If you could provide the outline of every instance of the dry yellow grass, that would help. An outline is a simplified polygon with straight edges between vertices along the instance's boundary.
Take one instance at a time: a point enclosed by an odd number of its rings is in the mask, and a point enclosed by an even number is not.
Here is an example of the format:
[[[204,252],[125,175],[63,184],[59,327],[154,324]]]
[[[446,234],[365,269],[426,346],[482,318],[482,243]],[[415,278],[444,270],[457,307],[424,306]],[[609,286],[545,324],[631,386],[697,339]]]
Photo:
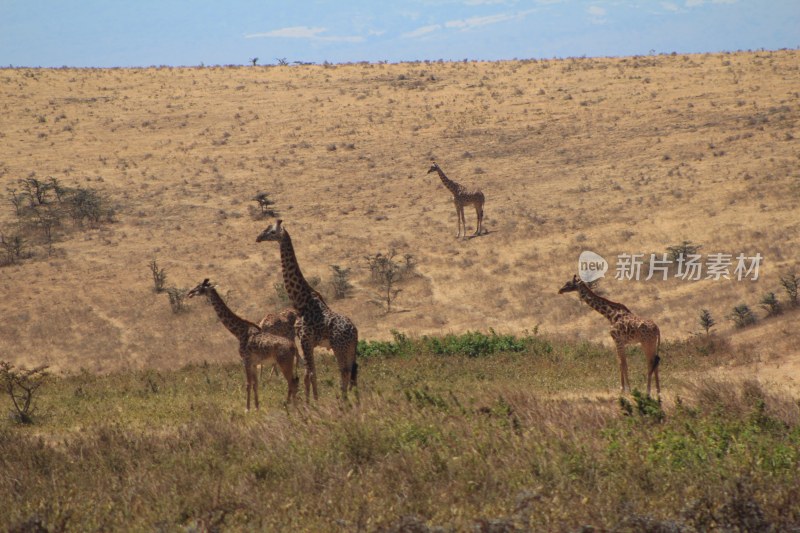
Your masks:
[[[800,117],[800,51],[768,52],[540,61],[337,65],[331,66],[127,69],[0,69],[0,193],[21,178],[54,176],[64,184],[96,187],[118,206],[117,222],[59,240],[51,257],[39,248],[33,260],[0,269],[0,357],[18,364],[49,364],[62,370],[176,367],[189,362],[236,360],[235,341],[218,323],[211,309],[194,303],[190,314],[173,315],[163,294],[154,294],[147,263],[155,257],[167,272],[168,284],[187,288],[208,277],[217,282],[234,310],[254,321],[276,306],[273,284],[281,280],[278,247],[255,243],[255,237],[269,222],[252,217],[256,192],[268,191],[292,235],[304,274],[330,280],[329,264],[352,268],[355,291],[350,299],[331,301],[333,308],[352,317],[364,339],[388,338],[390,328],[417,334],[491,328],[513,333],[534,329],[568,337],[607,340],[607,323],[576,299],[555,294],[575,270],[579,252],[589,248],[613,260],[619,252],[651,254],[687,239],[703,245],[702,251],[764,255],[759,281],[604,282],[605,294],[658,323],[665,339],[680,339],[696,330],[700,308],[711,309],[721,333],[750,344],[756,356],[797,369],[799,338],[793,313],[738,334],[724,318],[740,301],[756,307],[764,291],[782,295],[777,277],[798,264],[800,185],[797,124]],[[390,315],[368,302],[374,298],[364,256],[392,248],[415,255],[419,277],[407,283]],[[431,157],[457,182],[481,187],[486,195],[486,236],[466,241],[455,240],[456,218],[449,192],[427,170]],[[8,232],[15,220],[10,205],[4,201],[0,226]],[[474,212],[467,211],[467,225],[474,227]]]

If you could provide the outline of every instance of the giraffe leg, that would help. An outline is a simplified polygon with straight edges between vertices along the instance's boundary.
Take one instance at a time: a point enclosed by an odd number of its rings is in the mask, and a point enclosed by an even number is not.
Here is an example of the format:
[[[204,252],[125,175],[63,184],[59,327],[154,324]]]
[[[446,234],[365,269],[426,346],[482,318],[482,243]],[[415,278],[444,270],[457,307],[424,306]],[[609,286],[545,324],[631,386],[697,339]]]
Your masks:
[[[296,398],[297,391],[299,384],[299,379],[296,375],[294,366],[295,364],[295,354],[289,353],[277,363],[287,382],[288,390],[286,404],[292,403]]]
[[[309,388],[312,388],[314,399],[318,400],[317,382],[315,368],[315,364],[313,350],[314,347],[312,342],[308,339],[301,339],[301,346],[304,359],[306,363],[306,374],[304,380],[307,403],[309,400]]]
[[[259,411],[260,405],[259,407],[258,386],[258,375],[255,365],[252,365],[252,369],[251,372],[252,376],[251,387],[253,392],[255,409]]]
[[[625,342],[618,338],[614,338],[617,350],[618,361],[619,365],[621,382],[621,393],[629,393],[630,389],[628,375],[627,361],[625,351]]]
[[[349,359],[349,345],[342,346],[342,345],[335,342],[331,342],[332,347],[340,372],[340,379],[341,401],[347,401],[347,392],[349,383],[351,378],[350,373],[351,366],[348,361]]]
[[[478,236],[481,235],[482,231],[483,209],[482,205],[476,205],[477,225],[474,235]]]
[[[647,368],[647,396],[650,397],[651,393],[651,383],[653,375],[657,367],[655,349],[655,345],[650,340],[646,339],[641,342],[643,351],[645,352]]]
[[[658,365],[658,361],[656,358],[656,361],[654,365],[655,367],[653,372],[655,380],[656,389],[657,397],[660,401],[660,385],[659,380]],[[658,356],[655,357],[658,358]]]
[[[655,378],[656,391],[658,399],[660,400],[660,387],[658,369],[660,361],[658,350],[660,342],[660,333],[657,337],[649,341],[646,351],[648,366],[648,389],[647,387],[648,397],[650,394],[650,389],[651,377]]]
[[[455,206],[457,217],[457,222],[458,228],[456,238],[459,238],[461,235],[461,219],[460,208],[459,204],[455,201]]]
[[[460,227],[463,228],[463,238],[467,238],[466,229],[466,223],[464,211],[464,207],[463,205],[459,207],[460,221]]]
[[[348,386],[350,382],[351,376],[351,372],[350,368],[344,368],[340,370],[341,384],[341,397],[342,401],[347,401],[347,396]]]
[[[246,411],[250,411],[250,405],[251,375],[251,371],[248,364],[245,362],[244,366],[245,374],[246,396]]]
[[[355,395],[357,405],[360,402],[360,398],[357,380],[358,368],[358,364],[355,359],[356,359],[356,353],[354,347],[351,367],[349,388],[353,390]]]

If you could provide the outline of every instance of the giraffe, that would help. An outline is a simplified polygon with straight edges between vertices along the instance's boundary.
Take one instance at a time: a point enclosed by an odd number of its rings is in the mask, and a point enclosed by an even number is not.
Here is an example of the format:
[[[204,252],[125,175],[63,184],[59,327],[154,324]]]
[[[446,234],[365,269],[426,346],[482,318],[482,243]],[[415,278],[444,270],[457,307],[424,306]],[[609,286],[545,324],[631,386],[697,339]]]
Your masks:
[[[297,319],[297,312],[292,308],[286,308],[276,314],[272,313],[267,313],[258,324],[259,328],[263,331],[286,338],[293,341],[295,337],[295,330],[294,326]]]
[[[259,410],[259,405],[256,367],[258,364],[271,363],[279,366],[288,384],[287,403],[291,402],[296,396],[299,380],[295,373],[295,361],[297,357],[297,349],[294,342],[283,337],[264,332],[255,324],[236,315],[225,303],[209,280],[205,280],[187,293],[188,298],[205,294],[223,324],[239,341],[239,353],[242,359],[245,371],[247,395],[246,410],[250,410],[251,389],[253,393],[255,408]]]
[[[263,231],[257,237],[256,242],[270,241],[279,242],[284,285],[295,309],[299,315],[295,324],[295,328],[306,365],[306,374],[304,380],[307,402],[309,397],[309,386],[313,388],[314,399],[318,399],[317,384],[313,351],[316,346],[332,348],[339,367],[341,383],[341,398],[346,401],[348,390],[355,388],[356,401],[358,401],[357,376],[358,365],[356,361],[358,334],[357,328],[350,319],[331,310],[319,293],[311,287],[305,279],[298,264],[290,236],[279,219]]]
[[[267,313],[258,324],[259,328],[264,332],[283,337],[294,343],[295,337],[295,324],[297,317],[296,311],[289,306],[278,313]],[[274,364],[270,370],[270,376],[272,376],[275,370]],[[299,354],[297,354],[296,364],[299,364]],[[263,365],[260,373],[263,378]]]
[[[464,211],[464,206],[471,205],[475,206],[477,217],[477,226],[474,235],[477,236],[481,234],[483,229],[482,226],[484,212],[483,208],[485,199],[483,192],[478,189],[469,189],[449,179],[435,161],[431,161],[431,166],[427,173],[437,172],[440,178],[443,183],[453,195],[454,202],[457,214],[458,230],[456,238],[461,237],[461,230],[463,226],[464,236],[466,239],[466,225]]]
[[[654,375],[657,394],[660,399],[660,390],[658,368],[660,358],[658,354],[661,338],[658,326],[651,320],[644,319],[634,314],[624,305],[604,298],[594,293],[585,282],[576,275],[559,290],[559,294],[570,292],[578,292],[581,300],[608,319],[612,324],[610,333],[616,347],[620,370],[622,392],[630,392],[625,346],[630,343],[640,343],[646,356],[648,368],[647,381],[647,393],[650,397],[651,387],[651,379]]]

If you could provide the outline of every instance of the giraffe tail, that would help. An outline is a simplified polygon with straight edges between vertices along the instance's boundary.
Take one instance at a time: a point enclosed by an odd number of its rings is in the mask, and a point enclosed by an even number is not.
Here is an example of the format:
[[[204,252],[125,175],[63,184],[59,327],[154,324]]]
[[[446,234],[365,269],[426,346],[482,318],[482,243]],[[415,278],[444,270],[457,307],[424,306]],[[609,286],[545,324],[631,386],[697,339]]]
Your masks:
[[[652,368],[651,371],[655,371],[658,367],[661,359],[659,355],[661,340],[660,330],[658,333],[657,342],[656,354],[653,360]]]
[[[357,382],[358,364],[355,360],[352,364],[351,368],[350,377],[350,384],[354,386]]]

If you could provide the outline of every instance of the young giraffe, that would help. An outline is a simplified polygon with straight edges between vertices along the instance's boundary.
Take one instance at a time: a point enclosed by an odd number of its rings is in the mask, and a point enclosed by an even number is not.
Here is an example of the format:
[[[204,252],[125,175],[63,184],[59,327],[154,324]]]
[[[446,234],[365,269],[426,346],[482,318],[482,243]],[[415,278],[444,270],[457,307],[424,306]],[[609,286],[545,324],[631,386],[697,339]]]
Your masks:
[[[313,350],[317,345],[332,348],[339,367],[341,382],[341,398],[346,401],[348,389],[355,388],[356,400],[358,401],[356,352],[358,340],[358,330],[350,319],[331,310],[318,292],[307,283],[298,265],[290,236],[282,225],[282,220],[278,220],[258,235],[256,242],[272,241],[279,242],[284,283],[287,292],[299,316],[295,324],[295,329],[301,344],[301,348],[306,365],[305,385],[306,397],[308,402],[309,385],[312,385],[314,398],[318,400],[317,383]]]
[[[297,312],[292,308],[287,308],[277,313],[267,313],[258,324],[259,328],[263,331],[286,338],[290,340],[294,340],[295,334],[295,325],[297,318]]]
[[[630,343],[640,343],[646,356],[648,368],[647,381],[647,394],[650,395],[651,387],[651,377],[655,377],[656,390],[660,399],[660,387],[658,374],[660,339],[660,332],[658,326],[651,320],[641,318],[632,313],[627,307],[619,303],[611,301],[597,295],[577,276],[573,276],[572,280],[568,282],[559,290],[559,294],[578,291],[581,300],[608,319],[612,325],[610,333],[616,346],[619,363],[623,393],[630,391],[625,346]]]
[[[264,332],[286,338],[294,344],[295,334],[295,324],[297,317],[296,311],[292,308],[286,308],[276,314],[268,312],[258,324],[259,328]],[[270,376],[274,373],[275,368],[273,364],[270,371]],[[298,353],[296,364],[299,364],[299,355]],[[263,378],[263,365],[261,371]]]
[[[474,235],[477,236],[482,233],[482,224],[484,213],[483,209],[485,198],[483,192],[478,189],[469,189],[449,179],[435,161],[433,161],[427,173],[437,172],[440,178],[443,183],[453,195],[457,216],[458,227],[457,238],[461,235],[462,226],[464,231],[464,236],[466,239],[466,225],[464,211],[464,206],[471,205],[475,206],[477,217],[477,226]]]
[[[283,337],[264,332],[255,324],[236,315],[225,303],[209,280],[205,280],[186,294],[190,298],[205,294],[223,324],[239,341],[239,351],[245,370],[247,395],[246,410],[250,410],[251,389],[254,396],[255,409],[259,409],[259,405],[256,366],[260,364],[278,364],[288,384],[287,404],[296,397],[299,380],[295,373],[295,361],[297,357],[297,349],[294,342]]]

